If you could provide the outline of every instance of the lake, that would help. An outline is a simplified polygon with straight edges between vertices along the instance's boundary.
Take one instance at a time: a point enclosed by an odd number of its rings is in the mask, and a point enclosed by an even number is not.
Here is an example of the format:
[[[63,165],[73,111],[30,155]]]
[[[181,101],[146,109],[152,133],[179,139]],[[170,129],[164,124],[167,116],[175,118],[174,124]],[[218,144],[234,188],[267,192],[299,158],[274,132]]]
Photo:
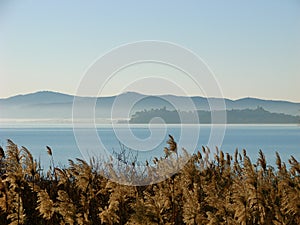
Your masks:
[[[168,134],[173,135],[176,141],[180,140],[178,143],[179,150],[183,147],[191,153],[200,149],[202,145],[208,145],[209,137],[212,128],[208,125],[170,125],[166,125],[162,127],[158,125],[149,128],[148,125],[131,125],[130,134],[124,125],[118,125],[113,129],[111,125],[101,125],[97,126],[97,134],[102,146],[95,147],[100,144],[90,138],[92,137],[84,127],[78,129],[81,135],[81,153],[79,150],[71,125],[60,125],[26,124],[20,125],[7,124],[1,125],[0,134],[0,146],[6,146],[6,139],[10,139],[20,146],[24,146],[30,150],[36,159],[40,159],[42,165],[46,168],[48,167],[50,160],[46,150],[46,144],[52,148],[54,160],[56,165],[62,167],[68,164],[68,159],[82,158],[82,152],[85,157],[100,148],[105,148],[109,154],[114,155],[122,149],[123,144],[130,149],[132,149],[130,157],[136,156],[139,161],[151,160],[155,157],[160,157],[164,155],[163,148],[167,146]],[[223,142],[218,147],[224,151],[233,154],[236,148],[240,150],[245,149],[252,160],[256,161],[259,149],[262,149],[266,156],[268,163],[275,166],[275,151],[279,152],[283,161],[287,162],[288,158],[292,155],[300,161],[300,127],[296,125],[227,125]],[[196,136],[200,138],[195,138],[195,128],[199,127],[201,131]],[[210,149],[214,150],[214,143],[210,143]],[[184,127],[184,135],[181,133]],[[198,147],[191,147],[196,145]]]

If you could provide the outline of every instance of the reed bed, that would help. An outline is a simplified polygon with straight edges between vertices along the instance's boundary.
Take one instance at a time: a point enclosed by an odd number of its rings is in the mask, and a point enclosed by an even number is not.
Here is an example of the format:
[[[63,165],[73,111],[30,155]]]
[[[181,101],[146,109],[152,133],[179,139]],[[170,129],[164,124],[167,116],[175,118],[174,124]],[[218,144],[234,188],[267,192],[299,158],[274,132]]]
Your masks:
[[[184,166],[175,174],[171,174],[163,181],[142,186],[122,185],[103,175],[108,172],[116,177],[129,176],[134,172],[122,167],[122,171],[108,162],[102,162],[92,158],[89,163],[81,159],[71,160],[66,168],[56,168],[53,158],[54,151],[49,147],[45,147],[52,163],[48,171],[43,171],[39,163],[25,147],[19,147],[9,139],[5,149],[0,148],[0,225],[8,224],[13,225],[25,224],[32,225],[81,224],[85,225],[100,224],[124,224],[128,225],[139,224],[225,224],[240,224],[244,225],[261,224],[292,224],[300,224],[300,164],[292,155],[287,166],[276,152],[276,169],[268,165],[264,154],[260,150],[257,162],[252,162],[244,149],[241,153],[237,151],[232,156],[219,150],[212,156],[209,148],[205,147],[192,156],[182,149],[183,154],[178,154],[175,140],[171,135],[167,146],[164,150],[167,158],[178,161],[186,159]],[[166,160],[162,158],[145,164],[147,172],[144,178],[154,176],[157,169]],[[134,162],[130,162],[130,169],[135,167]]]

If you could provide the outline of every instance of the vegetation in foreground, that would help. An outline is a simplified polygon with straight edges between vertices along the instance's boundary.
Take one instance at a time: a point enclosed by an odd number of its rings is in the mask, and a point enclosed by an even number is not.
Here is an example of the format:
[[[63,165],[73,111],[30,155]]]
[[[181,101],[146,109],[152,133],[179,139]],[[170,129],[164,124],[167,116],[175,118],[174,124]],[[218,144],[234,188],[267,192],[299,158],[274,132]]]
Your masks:
[[[189,159],[183,168],[176,174],[159,183],[145,186],[126,186],[115,183],[103,176],[102,163],[92,159],[90,164],[78,158],[75,162],[70,160],[68,168],[56,168],[54,162],[47,173],[41,171],[38,162],[34,160],[30,152],[24,147],[20,148],[8,139],[6,150],[0,149],[0,225],[31,224],[129,224],[211,224],[300,224],[300,163],[292,156],[288,167],[281,161],[280,157],[276,152],[277,162],[277,168],[275,169],[267,165],[264,154],[260,151],[258,160],[253,164],[243,149],[242,155],[236,151],[233,157],[220,151],[211,158],[209,149],[204,147]],[[166,156],[172,158],[174,154],[177,160],[189,156],[185,155],[176,157],[176,144],[170,136],[169,147],[165,148]],[[165,159],[156,159],[154,164],[146,166],[148,176],[152,176],[151,172]],[[52,157],[52,148],[46,147],[50,157]],[[118,176],[117,169],[114,174]]]

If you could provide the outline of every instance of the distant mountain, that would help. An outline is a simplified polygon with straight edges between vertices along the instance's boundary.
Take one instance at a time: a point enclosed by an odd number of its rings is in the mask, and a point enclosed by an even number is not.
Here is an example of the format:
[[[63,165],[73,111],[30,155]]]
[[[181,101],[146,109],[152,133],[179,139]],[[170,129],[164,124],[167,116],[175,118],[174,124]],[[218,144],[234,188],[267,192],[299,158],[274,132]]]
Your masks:
[[[132,92],[127,92],[117,96],[103,97],[98,98],[92,97],[78,97],[80,104],[80,110],[84,111],[87,107],[87,105],[96,101],[95,114],[97,118],[110,118],[112,109],[114,109],[114,116],[116,119],[123,118],[128,118],[138,111],[154,109],[166,107],[167,110],[172,110],[177,109],[183,111],[199,110],[210,111],[209,101],[220,101],[220,99],[210,98],[209,99],[197,96],[193,97],[187,97],[170,95],[150,96]],[[45,91],[15,96],[8,98],[0,99],[0,119],[72,119],[72,109],[74,96],[55,92]],[[300,115],[300,103],[296,103],[285,101],[281,101],[265,100],[253,98],[244,98],[237,100],[224,99],[227,110],[242,109],[255,109],[259,106],[272,113],[282,113],[292,115]],[[136,102],[132,105],[129,105],[133,102]],[[195,105],[194,108],[190,104]]]
[[[63,103],[72,102],[74,96],[69,95],[56,92],[45,91],[41,91],[41,92],[32,93],[23,95],[18,95],[11,97],[3,99],[0,99],[0,104],[17,105],[44,104],[59,103]]]

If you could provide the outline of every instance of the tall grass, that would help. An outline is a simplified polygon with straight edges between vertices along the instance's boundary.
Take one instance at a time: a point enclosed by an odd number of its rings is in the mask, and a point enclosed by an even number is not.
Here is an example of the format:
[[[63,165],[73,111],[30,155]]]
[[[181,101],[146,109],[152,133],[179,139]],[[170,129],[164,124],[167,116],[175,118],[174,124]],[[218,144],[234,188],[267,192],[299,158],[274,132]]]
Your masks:
[[[293,156],[289,161],[289,170],[277,152],[276,168],[269,166],[262,151],[259,152],[259,157],[256,162],[252,162],[244,149],[242,153],[237,152],[232,156],[218,150],[214,157],[211,157],[210,151],[206,146],[190,157],[186,152],[182,155],[178,154],[176,141],[171,136],[165,149],[166,157],[173,157],[176,163],[188,159],[187,163],[177,173],[158,183],[144,186],[125,186],[114,182],[102,175],[108,170],[117,177],[126,176],[107,162],[99,162],[93,159],[88,163],[80,159],[70,160],[68,168],[59,168],[55,166],[52,154],[55,154],[50,147],[46,148],[52,163],[48,173],[43,172],[39,164],[25,147],[19,147],[9,139],[7,143],[6,150],[0,149],[0,224],[26,224],[30,225],[39,224],[81,224],[85,225],[98,224],[187,224],[241,224],[245,225],[254,224],[300,224],[300,164]],[[146,163],[147,176],[153,176],[164,159],[155,159],[153,164]]]

